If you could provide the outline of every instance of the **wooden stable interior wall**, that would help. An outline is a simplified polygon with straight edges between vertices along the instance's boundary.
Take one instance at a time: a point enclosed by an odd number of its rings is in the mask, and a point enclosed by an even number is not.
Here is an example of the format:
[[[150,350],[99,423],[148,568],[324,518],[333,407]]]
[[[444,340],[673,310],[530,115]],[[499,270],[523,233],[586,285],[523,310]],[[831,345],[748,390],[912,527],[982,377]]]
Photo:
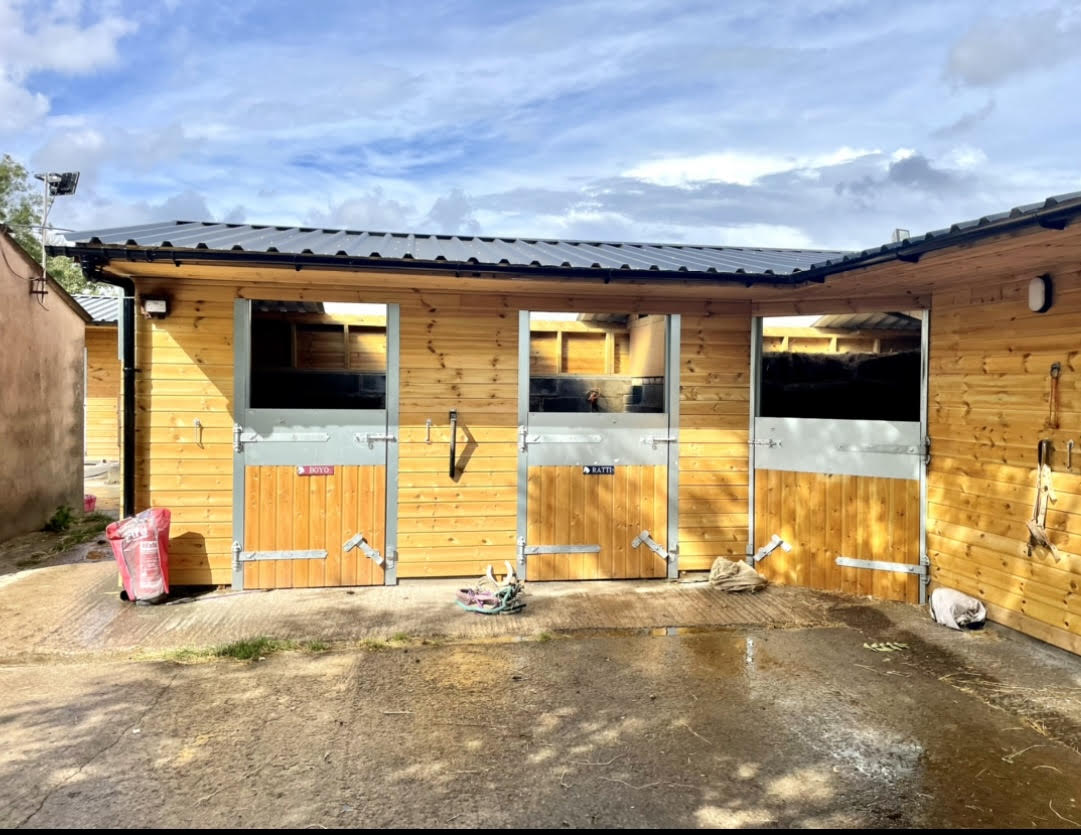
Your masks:
[[[118,356],[118,338],[116,326],[95,326],[87,325],[86,333],[87,378],[85,420],[85,454],[89,459],[115,461],[120,459],[122,412],[121,392],[122,380],[121,366]]]
[[[1081,446],[1067,468],[1067,440],[1081,441],[1081,277],[1073,260],[1067,268],[1054,270],[1054,305],[1043,315],[1028,311],[1027,286],[1034,273],[1017,271],[1013,280],[935,294],[931,319],[930,432],[932,442],[928,497],[928,549],[935,584],[953,587],[983,599],[992,619],[1074,652],[1081,650]],[[1036,490],[1037,444],[1043,437],[1054,441],[1051,462],[1056,500],[1049,505],[1046,529],[1059,554],[1037,547],[1029,554],[1026,521],[1031,518]],[[1062,363],[1058,386],[1058,429],[1050,425],[1051,364]]]

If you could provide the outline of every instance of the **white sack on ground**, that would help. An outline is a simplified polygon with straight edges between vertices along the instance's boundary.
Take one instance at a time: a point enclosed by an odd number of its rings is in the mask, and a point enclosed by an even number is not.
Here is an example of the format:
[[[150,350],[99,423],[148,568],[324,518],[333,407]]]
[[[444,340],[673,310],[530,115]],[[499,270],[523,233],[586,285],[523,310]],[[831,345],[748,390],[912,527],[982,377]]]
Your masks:
[[[755,592],[767,585],[767,580],[748,564],[741,561],[734,561],[722,557],[715,560],[711,568],[709,579],[711,585],[722,590],[731,592],[748,591]]]
[[[978,626],[986,620],[986,609],[980,600],[948,588],[937,588],[932,592],[930,600],[930,611],[933,620],[942,625],[955,629]]]

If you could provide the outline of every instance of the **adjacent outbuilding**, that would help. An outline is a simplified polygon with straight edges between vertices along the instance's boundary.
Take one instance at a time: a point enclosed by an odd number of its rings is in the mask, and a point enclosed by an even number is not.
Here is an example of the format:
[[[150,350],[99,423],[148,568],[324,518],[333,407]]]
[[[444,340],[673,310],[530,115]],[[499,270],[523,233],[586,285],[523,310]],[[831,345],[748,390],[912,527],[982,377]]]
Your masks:
[[[0,451],[0,541],[41,527],[60,506],[82,510],[83,477],[84,328],[90,317],[55,280],[42,275],[41,266],[0,226],[0,332],[3,336],[3,348],[0,352]]]
[[[90,317],[86,328],[85,456],[88,461],[103,462],[119,462],[121,453],[122,428],[121,367],[119,353],[118,325],[121,302],[116,295],[98,295],[74,294],[74,298]]]

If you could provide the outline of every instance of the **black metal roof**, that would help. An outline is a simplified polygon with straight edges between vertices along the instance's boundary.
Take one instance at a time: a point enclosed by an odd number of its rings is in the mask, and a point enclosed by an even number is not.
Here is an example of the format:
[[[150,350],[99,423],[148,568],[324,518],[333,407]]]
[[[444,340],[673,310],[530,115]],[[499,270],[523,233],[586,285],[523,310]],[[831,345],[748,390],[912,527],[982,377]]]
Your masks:
[[[913,316],[899,312],[878,312],[864,313],[835,314],[819,317],[813,324],[814,328],[845,330],[899,330],[920,331],[922,326],[921,320]]]
[[[117,296],[103,295],[75,294],[73,297],[92,319],[92,324],[99,325],[114,324],[118,323],[121,298]]]
[[[175,262],[222,262],[329,267],[345,269],[428,270],[555,276],[569,278],[601,276],[607,281],[620,278],[674,278],[784,284],[823,281],[830,275],[890,260],[917,261],[925,253],[1032,225],[1061,230],[1081,213],[1081,191],[970,220],[901,241],[857,252],[743,247],[374,232],[303,227],[176,221],[67,233],[65,245],[50,245],[49,252],[104,262],[111,260],[171,260]]]
[[[958,244],[968,240],[1007,231],[1012,227],[1034,223],[1045,228],[1062,229],[1081,213],[1081,190],[1046,198],[1043,202],[1022,205],[1009,210],[955,223],[948,227],[857,252],[846,253],[813,265],[812,269],[821,272],[837,272],[885,259],[914,260],[922,253]]]
[[[528,268],[603,269],[744,274],[787,275],[809,268],[812,264],[847,254],[839,251],[545,239],[376,232],[298,227],[176,221],[172,222],[67,233],[67,240],[91,246],[106,245],[140,248],[273,253],[455,264],[470,268],[493,266]]]

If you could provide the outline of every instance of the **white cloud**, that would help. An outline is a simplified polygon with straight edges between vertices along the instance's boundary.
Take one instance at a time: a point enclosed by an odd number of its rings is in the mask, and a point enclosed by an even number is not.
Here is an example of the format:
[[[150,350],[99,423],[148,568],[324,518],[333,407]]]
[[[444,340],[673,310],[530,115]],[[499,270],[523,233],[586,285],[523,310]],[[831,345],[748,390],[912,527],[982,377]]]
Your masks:
[[[659,185],[685,185],[698,182],[721,182],[749,186],[762,177],[772,174],[818,168],[844,163],[880,152],[876,150],[858,149],[843,146],[831,152],[812,156],[767,154],[750,152],[732,151],[684,157],[675,156],[641,163],[624,172],[624,176]]]
[[[20,0],[0,0],[0,133],[14,133],[32,126],[49,112],[49,99],[42,92],[33,90],[31,80],[34,73],[46,71],[73,75],[87,73],[115,63],[118,56],[117,45],[119,40],[137,29],[132,21],[111,14],[88,24],[80,23],[83,16],[80,2],[31,3]]]
[[[943,156],[942,160],[947,166],[963,170],[978,168],[988,162],[987,154],[979,148],[967,145],[958,147],[952,149]]]

